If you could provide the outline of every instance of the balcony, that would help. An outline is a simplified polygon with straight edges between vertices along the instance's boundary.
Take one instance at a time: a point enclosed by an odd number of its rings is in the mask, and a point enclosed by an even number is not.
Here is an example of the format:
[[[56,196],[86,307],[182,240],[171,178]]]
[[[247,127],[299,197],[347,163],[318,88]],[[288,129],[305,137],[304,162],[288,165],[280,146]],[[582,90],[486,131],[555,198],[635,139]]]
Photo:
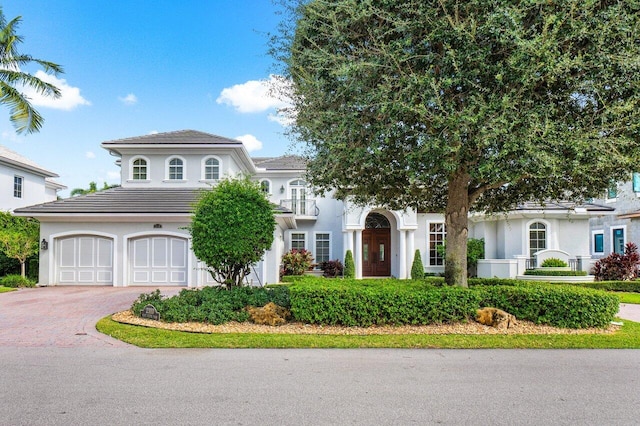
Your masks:
[[[280,200],[280,206],[292,211],[298,220],[316,220],[319,213],[319,210],[316,204],[316,200],[311,200],[307,199],[303,200],[297,199],[286,199],[284,200]]]

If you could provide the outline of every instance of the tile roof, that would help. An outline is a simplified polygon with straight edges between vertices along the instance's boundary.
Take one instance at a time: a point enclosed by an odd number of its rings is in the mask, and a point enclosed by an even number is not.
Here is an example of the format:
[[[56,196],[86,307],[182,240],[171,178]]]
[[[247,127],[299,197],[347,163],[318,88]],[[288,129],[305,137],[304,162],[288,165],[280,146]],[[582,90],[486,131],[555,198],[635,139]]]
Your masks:
[[[295,155],[286,155],[288,156],[274,157],[257,157],[251,158],[257,168],[262,168],[268,170],[306,170],[306,161],[303,157]]]
[[[528,210],[537,210],[556,211],[561,210],[561,211],[577,209],[584,209],[588,212],[598,212],[596,211],[609,212],[616,210],[611,207],[590,203],[579,204],[574,202],[564,201],[560,201],[558,202],[547,202],[543,204],[536,202],[526,202],[516,207],[515,211]]]
[[[0,162],[4,162],[28,169],[36,173],[44,175],[46,177],[60,177],[56,174],[42,167],[36,163],[29,159],[15,152],[4,146],[0,145]]]
[[[201,192],[208,190],[201,188],[129,188],[118,187],[84,195],[17,209],[13,212],[36,217],[41,214],[47,215],[66,214],[112,214],[116,215],[155,214],[191,214]],[[291,213],[287,209],[274,207],[274,211],[281,213]]]
[[[179,131],[165,132],[121,139],[106,141],[101,144],[105,146],[133,144],[131,145],[144,144],[209,144],[216,145],[221,144],[228,145],[230,144],[242,146],[242,142],[237,140],[194,130],[181,130]]]

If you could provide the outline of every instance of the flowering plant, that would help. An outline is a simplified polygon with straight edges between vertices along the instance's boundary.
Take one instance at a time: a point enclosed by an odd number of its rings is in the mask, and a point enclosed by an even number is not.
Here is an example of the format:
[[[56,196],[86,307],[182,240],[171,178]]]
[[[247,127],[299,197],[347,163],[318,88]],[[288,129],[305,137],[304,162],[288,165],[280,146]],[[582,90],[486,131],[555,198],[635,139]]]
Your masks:
[[[293,249],[283,255],[282,262],[283,275],[302,275],[312,265],[313,259],[311,252],[304,249],[296,250],[298,249]]]

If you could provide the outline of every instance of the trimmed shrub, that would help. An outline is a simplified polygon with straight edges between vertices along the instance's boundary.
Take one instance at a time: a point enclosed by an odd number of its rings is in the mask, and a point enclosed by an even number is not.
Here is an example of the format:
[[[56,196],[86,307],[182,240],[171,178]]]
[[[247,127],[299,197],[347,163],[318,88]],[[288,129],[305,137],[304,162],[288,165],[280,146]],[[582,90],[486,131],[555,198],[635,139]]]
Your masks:
[[[631,292],[640,293],[640,281],[599,281],[597,282],[571,283],[553,283],[551,284],[566,285],[570,285],[587,288],[596,289],[607,291],[616,292]]]
[[[518,285],[508,286],[479,286],[471,289],[481,295],[481,305],[495,307],[506,311],[514,315],[519,319],[532,321],[537,324],[546,324],[558,327],[571,328],[605,327],[611,322],[619,309],[619,300],[617,296],[606,292],[573,286],[530,283],[524,283]]]
[[[355,278],[355,266],[352,252],[351,250],[347,250],[345,255],[344,268],[344,278]]]
[[[351,279],[324,281],[316,279],[297,282],[290,287],[291,305],[291,313],[295,320],[307,323],[329,325],[360,326],[391,324],[428,324],[451,323],[465,321],[473,317],[478,306],[479,298],[477,294],[466,289],[457,287],[434,287],[420,281],[378,280],[355,280]]]
[[[415,280],[422,279],[425,277],[425,273],[424,268],[421,257],[420,251],[418,248],[415,252],[411,270],[411,278]]]
[[[35,282],[29,279],[30,278],[23,277],[19,274],[10,274],[5,276],[0,279],[0,285],[6,287],[14,288],[23,287],[35,287]]]
[[[547,271],[536,269],[538,270],[526,270],[523,275],[542,276],[586,276],[588,272],[584,271],[574,271],[566,270],[568,271],[557,270],[553,270]]]
[[[320,268],[323,272],[323,276],[327,278],[335,278],[341,276],[343,272],[344,268],[342,262],[337,259],[335,260],[326,261],[319,264]]]
[[[562,260],[558,258],[555,258],[551,257],[553,258],[548,258],[543,261],[541,267],[567,267],[568,265],[567,263]]]
[[[230,291],[222,287],[207,287],[200,289],[184,289],[177,295],[170,298],[163,298],[158,290],[148,294],[141,294],[132,306],[132,310],[135,315],[139,316],[145,305],[151,304],[159,311],[161,320],[167,322],[183,322],[192,321],[219,324],[231,321],[245,322],[250,316],[245,307],[250,306],[261,307],[270,302],[288,309],[290,305],[289,292],[287,285],[269,288],[257,287],[233,287]]]

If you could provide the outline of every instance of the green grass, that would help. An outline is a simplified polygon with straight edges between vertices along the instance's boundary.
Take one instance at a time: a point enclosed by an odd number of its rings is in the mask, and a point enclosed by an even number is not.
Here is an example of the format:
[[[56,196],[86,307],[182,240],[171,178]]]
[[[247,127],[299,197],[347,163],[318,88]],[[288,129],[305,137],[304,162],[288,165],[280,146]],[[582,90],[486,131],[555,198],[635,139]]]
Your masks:
[[[638,304],[640,304],[640,293],[624,292],[616,292],[614,293],[620,297],[620,299],[621,303]]]
[[[480,348],[501,348],[505,349],[524,348],[547,349],[582,348],[616,349],[621,348],[640,348],[640,324],[625,320],[622,328],[614,334],[554,335],[383,335],[357,336],[333,335],[289,335],[248,333],[244,334],[203,334],[157,329],[117,323],[109,317],[102,318],[96,325],[98,331],[128,343],[145,348],[453,348],[457,349]]]
[[[18,289],[6,287],[2,286],[0,286],[0,293],[8,292],[17,290]]]

